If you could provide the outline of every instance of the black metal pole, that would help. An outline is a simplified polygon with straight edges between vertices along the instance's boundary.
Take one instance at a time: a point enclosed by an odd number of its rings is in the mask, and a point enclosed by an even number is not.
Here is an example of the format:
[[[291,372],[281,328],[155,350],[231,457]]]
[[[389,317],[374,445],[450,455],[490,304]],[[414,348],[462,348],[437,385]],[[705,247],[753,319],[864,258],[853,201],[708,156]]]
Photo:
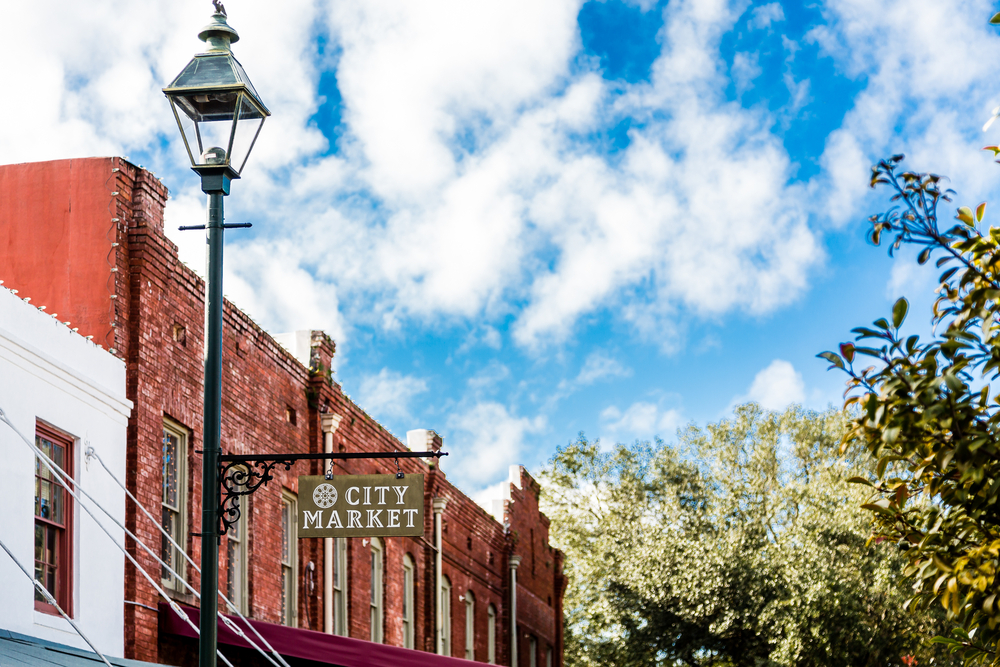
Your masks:
[[[201,587],[199,667],[216,667],[218,608],[219,495],[218,460],[220,453],[221,423],[223,293],[222,289],[224,233],[223,223],[224,213],[223,198],[229,188],[217,189],[220,185],[219,179],[203,177],[202,188],[208,195],[207,235],[206,300],[203,436],[202,517]]]

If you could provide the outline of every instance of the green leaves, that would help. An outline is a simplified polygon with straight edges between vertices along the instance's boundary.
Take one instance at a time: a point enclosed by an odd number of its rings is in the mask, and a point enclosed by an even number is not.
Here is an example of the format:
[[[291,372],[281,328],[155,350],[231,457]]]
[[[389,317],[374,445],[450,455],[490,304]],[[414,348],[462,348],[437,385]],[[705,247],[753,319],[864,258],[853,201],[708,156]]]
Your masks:
[[[995,25],[996,25],[1000,24],[1000,12],[999,12],[995,14],[994,14],[992,18],[990,19],[989,23]]]
[[[848,363],[852,363],[854,358],[855,352],[855,346],[850,343],[842,343],[840,346],[840,352],[843,357]]]
[[[902,325],[905,320],[908,310],[909,305],[907,300],[904,298],[900,298],[895,303],[892,310],[893,326],[897,329]]]
[[[676,446],[658,442],[606,448],[582,438],[558,450],[542,474],[542,509],[550,519],[550,540],[566,554],[566,663],[568,667],[631,667],[772,665],[776,667],[842,667],[846,665],[898,665],[900,656],[914,655],[920,664],[952,665],[940,649],[920,645],[919,635],[944,634],[940,609],[903,609],[910,590],[901,573],[905,564],[895,544],[866,544],[869,530],[868,512],[859,506],[871,500],[879,512],[895,514],[907,498],[898,485],[890,500],[872,499],[874,469],[864,449],[836,452],[847,419],[841,411],[809,412],[794,408],[780,415],[748,403],[718,423],[682,429]],[[919,542],[924,536],[913,530],[910,537]]]
[[[863,504],[860,506],[864,509],[881,513],[890,517],[894,517],[896,513],[891,509],[889,500],[883,498],[876,502]]]
[[[850,479],[871,494],[859,505],[871,515],[871,540],[894,542],[908,564],[903,573],[912,579],[913,592],[908,609],[944,609],[959,639],[937,639],[966,664],[1000,664],[1000,555],[1000,404],[989,400],[990,385],[1000,373],[1000,333],[996,325],[1000,303],[1000,227],[980,232],[987,204],[958,207],[956,217],[961,222],[944,231],[939,226],[938,205],[952,194],[941,190],[939,176],[897,171],[899,162],[889,160],[873,167],[873,184],[891,189],[894,209],[870,217],[871,230],[894,235],[890,253],[905,244],[919,246],[918,262],[923,264],[936,252],[938,268],[951,264],[941,275],[931,316],[935,334],[922,343],[917,336],[902,337],[901,329],[908,313],[909,303],[900,298],[892,308],[891,327],[885,318],[851,331],[859,338],[876,340],[872,348],[855,347],[854,352],[872,357],[875,364],[859,372],[846,363],[838,367],[849,375],[844,409],[855,407],[841,446],[844,451],[863,449],[874,464],[876,481],[866,488],[864,477]],[[988,147],[997,156],[1000,148]]]
[[[971,227],[975,227],[975,218],[972,209],[966,206],[961,206],[958,210],[956,218]]]
[[[834,352],[827,351],[819,354],[817,356],[825,359],[832,364],[831,368],[835,367],[844,370],[845,366],[843,359]],[[853,352],[853,345],[852,350]]]

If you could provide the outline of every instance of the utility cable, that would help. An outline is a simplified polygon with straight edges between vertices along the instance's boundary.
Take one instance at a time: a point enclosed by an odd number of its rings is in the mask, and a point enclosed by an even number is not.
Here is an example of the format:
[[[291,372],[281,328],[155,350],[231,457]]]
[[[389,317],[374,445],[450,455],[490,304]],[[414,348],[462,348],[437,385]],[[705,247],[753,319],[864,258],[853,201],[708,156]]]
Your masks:
[[[111,534],[107,528],[81,500],[77,494],[67,481],[68,475],[21,432],[10,420],[0,407],[0,420],[8,425],[28,446],[45,465],[55,478],[76,501],[78,506],[88,514],[108,537],[112,542],[126,557],[136,569],[165,600],[176,613],[200,636],[200,630],[190,619],[180,606],[169,597],[166,593],[141,566],[135,559]],[[233,667],[232,663],[225,658],[217,649],[217,656],[229,667]]]
[[[70,624],[77,633],[101,659],[108,667],[113,667],[103,654],[88,638],[70,616],[68,616],[55,599],[38,579],[35,578],[18,560],[3,542],[0,540],[0,546],[18,567],[32,582],[36,590],[40,592],[46,599],[48,603],[54,606],[58,611]]]
[[[230,619],[224,615],[220,616],[224,623],[239,636],[245,640],[276,667],[290,667],[284,659],[248,620],[233,602],[228,599],[220,590],[218,594],[228,607],[257,637],[278,661],[280,665],[258,646]],[[184,549],[174,539],[152,515],[114,474],[107,466],[93,447],[88,447],[84,456],[96,458],[107,473],[118,485],[135,505],[149,520],[178,552],[182,554],[193,569],[200,574],[200,568]],[[166,566],[174,576],[184,583],[200,601],[200,594],[188,585],[186,581],[178,574]]]
[[[133,533],[129,530],[98,501],[85,490],[78,483],[75,488],[85,497],[93,503],[111,519],[119,528],[160,565],[165,570],[184,586],[195,598],[200,600],[200,594],[174,569]],[[239,636],[249,643],[254,648],[266,659],[276,667],[282,667],[262,650],[229,619],[222,615],[223,622]],[[66,474],[64,470],[60,469],[61,473],[71,481],[75,481]],[[97,456],[92,447],[87,450]]]
[[[185,587],[194,597],[200,601],[200,594],[183,576],[167,563],[133,533],[125,527],[107,510],[95,499],[81,487],[77,484],[77,489],[86,497],[100,508],[104,513],[140,547],[157,562],[159,566],[165,570]],[[221,619],[231,630],[246,641],[275,667],[282,667],[257,645],[230,619],[223,615]],[[85,455],[91,454],[100,460],[93,447],[89,447]],[[100,461],[103,467],[107,470],[106,466]]]

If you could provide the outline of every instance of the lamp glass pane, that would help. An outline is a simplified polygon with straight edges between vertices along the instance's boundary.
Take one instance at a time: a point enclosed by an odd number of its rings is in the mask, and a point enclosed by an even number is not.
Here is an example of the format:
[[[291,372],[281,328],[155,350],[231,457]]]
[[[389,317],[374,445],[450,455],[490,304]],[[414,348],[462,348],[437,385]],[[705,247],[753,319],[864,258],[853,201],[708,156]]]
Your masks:
[[[231,164],[236,171],[241,173],[264,120],[264,116],[260,111],[245,94],[241,99],[239,117],[232,144],[231,157]]]
[[[175,103],[182,130],[186,132],[187,121],[193,121],[194,127],[193,138],[186,134],[195,164],[227,164],[234,121],[242,94],[238,91],[226,91],[222,92],[202,92],[172,95],[171,99]],[[206,152],[213,148],[222,150],[210,151],[214,154],[210,157]]]
[[[198,147],[198,141],[195,124],[192,118],[171,98],[170,100],[185,146],[189,159],[193,165],[196,164],[195,157],[201,153]]]
[[[233,125],[232,118],[209,121],[197,122],[197,129],[199,140],[199,150],[195,158],[196,164],[202,165],[209,164],[229,164],[229,157],[228,152]]]

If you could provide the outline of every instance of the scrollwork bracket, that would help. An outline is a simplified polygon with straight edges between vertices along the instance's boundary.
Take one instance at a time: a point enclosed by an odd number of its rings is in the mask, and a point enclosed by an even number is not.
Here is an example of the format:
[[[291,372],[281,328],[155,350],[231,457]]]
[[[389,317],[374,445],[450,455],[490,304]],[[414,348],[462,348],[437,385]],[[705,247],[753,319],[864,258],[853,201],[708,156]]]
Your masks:
[[[289,470],[295,461],[288,459],[276,459],[272,460],[240,461],[222,461],[219,465],[219,478],[221,482],[221,499],[219,511],[220,525],[219,535],[225,535],[232,526],[236,525],[241,516],[240,497],[250,495],[273,479],[272,472],[276,466],[283,465],[285,470]]]

